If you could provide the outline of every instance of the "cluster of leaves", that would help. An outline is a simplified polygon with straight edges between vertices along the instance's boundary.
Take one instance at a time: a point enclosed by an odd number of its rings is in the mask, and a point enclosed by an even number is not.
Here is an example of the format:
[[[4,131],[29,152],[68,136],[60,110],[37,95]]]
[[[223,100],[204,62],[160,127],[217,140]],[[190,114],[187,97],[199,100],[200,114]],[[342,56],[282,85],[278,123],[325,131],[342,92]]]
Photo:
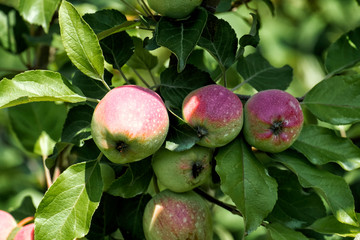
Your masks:
[[[8,38],[0,38],[0,46],[9,52],[33,59],[34,65],[25,64],[30,70],[15,74],[7,74],[0,82],[0,108],[6,108],[11,127],[25,151],[42,156],[49,187],[37,209],[29,205],[29,200],[24,201],[28,214],[35,215],[35,239],[71,239],[85,237],[92,239],[143,239],[142,224],[142,212],[153,191],[151,183],[153,175],[150,158],[127,165],[113,165],[101,155],[91,138],[90,125],[93,110],[97,102],[113,87],[125,84],[138,84],[154,89],[162,96],[168,108],[171,121],[165,147],[174,151],[188,150],[199,140],[195,132],[182,122],[180,111],[183,99],[192,90],[211,83],[221,84],[237,92],[244,102],[249,97],[241,95],[244,84],[256,91],[277,88],[285,91],[292,81],[293,71],[289,65],[277,69],[265,59],[258,48],[260,41],[259,31],[261,19],[256,11],[251,13],[251,31],[238,39],[231,25],[204,7],[199,7],[186,20],[175,20],[144,13],[134,20],[128,20],[124,14],[115,9],[106,9],[83,15],[68,1],[43,0],[44,8],[31,8],[32,1],[19,0],[17,8],[0,5],[0,22]],[[325,239],[326,234],[353,238],[360,233],[359,215],[355,206],[360,202],[360,190],[356,185],[360,180],[356,175],[360,166],[360,148],[353,142],[359,138],[360,106],[360,77],[355,66],[360,60],[360,27],[343,35],[327,49],[324,64],[327,76],[300,99],[306,118],[305,125],[299,138],[289,150],[278,154],[254,152],[241,135],[231,143],[216,150],[214,162],[213,183],[205,188],[215,194],[205,196],[211,201],[228,208],[243,217],[245,235],[265,226],[269,239]],[[41,25],[43,33],[32,35],[29,23]],[[231,81],[227,73],[233,69],[241,76],[241,81]],[[227,195],[235,206],[217,201]],[[211,56],[212,62],[204,61],[205,52]],[[270,1],[264,1],[273,12],[274,7]],[[142,29],[151,33],[143,36],[139,33]],[[128,71],[133,71],[137,78],[129,77]],[[155,53],[165,49],[165,53],[160,57]],[[231,7],[231,0],[221,6]],[[160,73],[158,77],[153,74],[155,68]],[[142,71],[149,74],[147,78],[141,76]],[[221,233],[217,232],[216,237],[222,239]],[[49,64],[48,58],[57,59]],[[32,55],[28,49],[36,49]],[[249,54],[244,54],[248,49],[253,51]]]

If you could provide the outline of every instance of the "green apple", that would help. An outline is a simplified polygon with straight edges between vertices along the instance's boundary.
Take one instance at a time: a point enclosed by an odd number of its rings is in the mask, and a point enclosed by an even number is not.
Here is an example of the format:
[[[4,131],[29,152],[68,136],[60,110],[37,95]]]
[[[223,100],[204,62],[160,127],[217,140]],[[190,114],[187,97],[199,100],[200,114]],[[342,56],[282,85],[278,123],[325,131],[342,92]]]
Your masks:
[[[196,7],[201,5],[202,1],[203,0],[148,0],[148,3],[151,9],[164,16],[165,16],[177,19],[181,19],[187,17]]]
[[[169,119],[166,107],[160,96],[152,90],[142,87],[134,85],[127,85],[115,88],[108,92],[95,108],[92,119],[91,126],[91,131],[93,139],[98,147],[111,162],[122,164],[137,161],[145,158],[156,152],[161,146],[165,140],[169,126]]]
[[[144,211],[143,220],[143,227],[146,240],[212,240],[212,217],[207,202],[198,195],[192,191],[181,193],[176,193],[169,190],[164,190],[152,198],[147,204]]]
[[[207,147],[220,147],[225,145],[234,139],[241,131],[243,124],[243,108],[242,103],[238,96],[223,86],[213,84],[202,87],[191,92],[184,99],[182,107],[182,112],[185,123],[186,122],[197,131],[198,135],[200,138],[199,145]]]
[[[175,192],[183,192],[188,191],[205,183],[210,178],[211,170],[211,163],[213,151],[212,149],[199,146],[195,146],[191,149],[179,152],[172,151],[162,148],[153,155],[152,160],[152,166],[156,176],[161,185]]]
[[[15,220],[11,214],[5,211],[1,210],[0,211],[0,240],[6,240],[7,238],[15,227],[17,226],[17,224]]]
[[[302,129],[304,119],[302,110],[300,104],[297,99],[288,93],[280,90],[271,89],[259,92],[252,96],[246,103],[244,109],[244,135],[247,142],[254,147],[262,151],[274,153],[283,151],[292,145],[299,135]]]

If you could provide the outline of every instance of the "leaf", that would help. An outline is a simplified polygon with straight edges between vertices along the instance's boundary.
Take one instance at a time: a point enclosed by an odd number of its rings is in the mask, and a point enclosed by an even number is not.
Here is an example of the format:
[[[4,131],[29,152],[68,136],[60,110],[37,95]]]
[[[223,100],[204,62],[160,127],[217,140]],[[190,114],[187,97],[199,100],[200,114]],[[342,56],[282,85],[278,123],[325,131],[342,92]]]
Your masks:
[[[221,188],[224,193],[230,196],[243,215],[245,223],[245,231],[251,232],[257,229],[268,214],[272,211],[277,199],[277,184],[275,180],[267,174],[266,170],[262,164],[257,159],[252,152],[250,146],[247,145],[243,139],[235,139],[233,142],[219,149],[219,151],[215,158],[217,163],[215,170],[219,174],[221,181]]]
[[[19,207],[18,207],[10,212],[10,213],[17,221],[21,221],[23,219],[27,217],[34,216],[36,211],[36,209],[35,207],[32,199],[31,196],[26,196],[22,201]]]
[[[129,59],[132,55],[134,51],[134,45],[130,36],[125,32],[120,32],[114,31],[106,36],[99,37],[99,34],[104,34],[102,33],[108,32],[112,29],[123,26],[124,23],[128,23],[126,17],[120,12],[116,10],[105,9],[96,12],[92,14],[88,14],[84,15],[84,19],[91,27],[101,40],[100,44],[103,51],[105,60],[109,63],[114,65],[117,69],[121,69],[121,68]]]
[[[313,188],[327,203],[333,213],[340,222],[356,226],[358,225],[357,219],[355,212],[354,200],[350,188],[343,178],[309,164],[300,154],[289,151],[284,152],[272,155],[275,160],[283,164],[296,174],[301,185],[305,188]]]
[[[275,178],[278,184],[278,199],[274,208],[267,219],[270,222],[278,222],[292,229],[298,228],[302,228],[311,224],[316,220],[325,216],[326,214],[326,209],[320,197],[312,190],[305,191],[300,184],[295,174],[287,170],[281,170],[277,168],[270,168],[269,171],[270,175]]]
[[[339,222],[335,217],[331,215],[332,216],[327,216],[323,218],[319,219],[310,226],[308,228],[320,233],[333,235],[334,234],[339,235],[343,237],[356,237],[356,235],[360,233],[360,227],[357,226],[357,227]],[[358,219],[360,216],[360,214],[357,214]]]
[[[255,14],[251,13],[251,15],[253,19],[252,27],[251,28],[250,33],[242,36],[239,41],[240,47],[243,49],[247,46],[251,46],[255,48],[256,48],[259,43],[260,39],[259,35],[260,23],[259,17]],[[242,50],[241,56],[242,55],[244,50]]]
[[[119,196],[123,198],[131,198],[143,193],[147,190],[150,182],[153,175],[151,164],[151,156],[149,158],[130,164],[125,173],[120,177],[113,182],[107,192],[114,196]]]
[[[337,76],[329,78],[320,82],[307,93],[303,102],[306,106],[318,119],[336,125],[351,124],[360,121],[360,74],[353,74],[355,75],[343,76]]]
[[[80,71],[76,71],[73,75],[73,76],[71,80],[72,84],[80,89],[84,95],[90,98],[97,99],[102,99],[108,91],[108,90],[104,85],[104,84],[98,81],[87,76],[81,72]]]
[[[303,234],[292,229],[286,227],[278,223],[273,223],[266,226],[266,227],[271,240],[308,240],[308,238],[303,235]]]
[[[196,45],[206,24],[207,16],[208,15],[206,10],[202,8],[197,8],[191,15],[188,19],[181,21],[175,21],[169,18],[163,17],[161,18],[156,27],[156,40],[159,45],[167,48],[175,54],[178,60],[178,66],[177,68],[178,72],[183,71],[186,65],[187,58],[188,58]]]
[[[335,42],[331,44],[328,50],[327,55],[325,61],[325,66],[329,74],[329,75],[333,75],[353,66],[360,61],[360,36],[359,38],[360,32],[360,27],[355,29],[344,34]]]
[[[360,167],[360,150],[350,139],[337,136],[333,130],[322,127],[307,125],[309,126],[304,126],[299,137],[292,146],[294,149],[303,154],[314,164],[318,165],[322,165],[331,162],[335,162],[337,163],[346,170],[350,171]]]
[[[134,53],[128,61],[127,64],[129,66],[136,69],[141,69],[150,70],[154,68],[157,65],[158,61],[157,57],[153,55],[147,50],[143,47],[143,43],[142,39],[136,37],[132,37],[135,49]]]
[[[5,78],[0,81],[0,95],[2,96],[0,99],[0,108],[4,108],[30,102],[43,101],[60,101],[76,103],[79,102],[84,102],[86,98],[76,93],[69,84],[59,73],[43,70],[36,70],[32,71],[28,71],[17,75],[11,80]]]
[[[48,190],[40,203],[35,216],[35,240],[42,240],[71,239],[84,237],[89,230],[92,217],[99,204],[103,187],[99,164],[97,160],[79,163],[71,166],[62,173]]]
[[[271,65],[266,59],[262,57],[258,51],[245,57],[239,58],[237,65],[237,70],[241,75],[244,79],[244,83],[248,83],[252,86],[258,91],[270,89],[278,89],[283,90],[287,89],[290,84],[292,80],[293,75],[293,71],[291,67],[287,65],[280,68],[276,68]]]
[[[213,15],[209,14],[206,25],[200,38],[198,44],[201,47],[205,49],[216,59],[223,69],[227,69],[234,63],[237,47],[237,41],[236,34],[229,23],[222,19],[219,19]]]
[[[29,34],[29,30],[26,24],[20,15],[19,12],[12,8],[0,5],[0,45],[6,50],[12,53],[20,53],[24,51],[29,46],[25,40],[25,35]]]
[[[91,139],[91,124],[92,114],[94,109],[86,105],[74,106],[76,107],[71,108],[67,115],[67,117],[63,129],[61,140],[63,142],[71,143],[80,147],[84,145],[85,140]]]
[[[45,142],[42,143],[43,147],[49,148],[45,155],[50,154],[56,142],[60,139],[62,128],[64,124],[67,112],[66,110],[66,106],[62,104],[56,104],[52,102],[39,102],[35,103],[31,103],[17,106],[8,109],[8,113],[11,125],[12,132],[14,133],[21,144],[27,151],[42,155],[43,153],[40,148],[36,148],[41,138]]]
[[[73,64],[81,71],[88,76],[97,80],[102,80],[104,73],[104,59],[97,36],[95,34],[88,24],[84,21],[72,4],[66,1],[63,1],[59,10],[59,20],[61,37],[65,50]]]
[[[142,225],[143,217],[143,213],[145,209],[147,202],[151,199],[151,195],[140,195],[136,197],[128,199],[121,199],[118,204],[119,208],[117,218],[118,225],[123,235],[124,239],[141,240],[145,239]]]
[[[19,0],[18,10],[25,20],[32,24],[41,25],[45,32],[46,33],[48,32],[50,25],[50,23],[54,14],[57,9],[60,2],[60,0]]]
[[[196,89],[210,84],[214,84],[210,76],[207,72],[202,71],[192,65],[187,65],[183,71],[179,73],[177,71],[176,66],[172,66],[166,69],[161,73],[160,78],[161,81],[160,92],[165,101],[168,101],[171,107],[181,111],[184,98],[192,91]]]
[[[188,125],[184,123],[179,123],[177,124],[170,124],[169,130],[168,133],[165,144],[165,148],[171,151],[183,151],[187,150],[191,148],[200,140],[195,130],[193,129]]]

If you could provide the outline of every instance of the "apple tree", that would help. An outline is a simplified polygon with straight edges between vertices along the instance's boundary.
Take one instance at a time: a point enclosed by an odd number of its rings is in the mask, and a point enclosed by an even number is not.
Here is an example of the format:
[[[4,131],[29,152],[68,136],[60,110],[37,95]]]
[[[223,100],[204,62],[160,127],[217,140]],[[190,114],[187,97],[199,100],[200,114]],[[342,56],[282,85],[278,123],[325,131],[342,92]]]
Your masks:
[[[13,239],[26,227],[36,240],[71,239],[210,239],[331,240],[360,238],[360,49],[360,2],[355,0],[303,1],[268,0],[204,0],[200,1],[160,0],[15,0],[0,0],[0,200],[0,208],[11,213],[12,224],[0,224],[6,234],[5,239]],[[38,194],[23,194],[17,206],[9,207],[10,195],[36,185]]]

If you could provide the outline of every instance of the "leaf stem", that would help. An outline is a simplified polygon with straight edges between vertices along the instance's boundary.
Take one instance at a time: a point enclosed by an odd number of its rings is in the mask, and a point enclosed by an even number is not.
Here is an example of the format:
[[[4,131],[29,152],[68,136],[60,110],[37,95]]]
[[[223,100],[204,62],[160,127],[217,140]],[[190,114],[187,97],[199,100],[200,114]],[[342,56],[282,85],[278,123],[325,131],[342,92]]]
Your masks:
[[[52,181],[50,172],[46,165],[45,161],[47,157],[46,156],[42,156],[42,160],[44,169],[45,178],[47,186],[47,188],[51,188],[49,187],[51,186],[53,182]]]
[[[86,101],[98,103],[101,101],[98,99],[86,97]]]
[[[134,72],[144,84],[145,84],[147,88],[150,88],[150,86],[145,80],[136,70],[137,69],[131,68]]]
[[[109,92],[111,89],[109,86],[106,82],[104,78],[102,76],[101,81],[103,84],[108,90]]]

